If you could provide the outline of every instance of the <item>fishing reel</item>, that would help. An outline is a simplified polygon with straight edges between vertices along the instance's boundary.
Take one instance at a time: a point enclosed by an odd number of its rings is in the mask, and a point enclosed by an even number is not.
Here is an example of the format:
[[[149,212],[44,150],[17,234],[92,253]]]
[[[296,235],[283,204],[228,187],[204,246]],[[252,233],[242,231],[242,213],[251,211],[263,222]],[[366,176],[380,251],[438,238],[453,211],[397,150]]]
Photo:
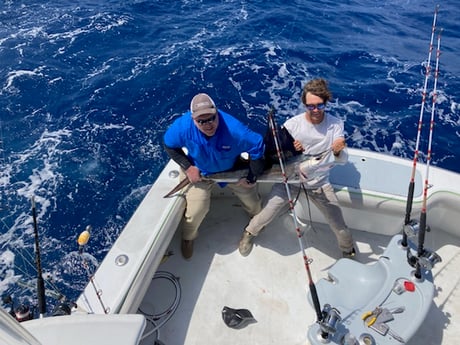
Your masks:
[[[336,308],[332,308],[330,304],[325,304],[322,313],[322,319],[319,324],[321,331],[321,338],[326,339],[330,336],[328,335],[333,335],[337,330],[337,324],[342,320],[339,312]]]
[[[52,313],[52,316],[60,316],[71,315],[71,308],[75,306],[77,306],[73,303],[67,302],[61,302],[55,307]]]
[[[31,320],[33,319],[33,313],[31,309],[28,305],[22,304],[21,305],[17,307],[14,311],[14,316],[17,321],[20,322]]]
[[[414,243],[414,244],[418,242],[418,238],[420,231],[420,224],[418,221],[414,220],[410,220],[408,223],[403,226],[403,230],[409,240]],[[430,232],[431,228],[427,225],[425,229],[426,232]]]
[[[424,249],[423,255],[418,258],[420,266],[425,269],[427,270],[431,270],[434,266],[436,264],[442,261],[442,259],[436,252],[426,249]]]
[[[17,307],[14,306],[14,304],[13,300],[10,295],[6,295],[8,296],[2,296],[2,301],[4,304],[8,304],[10,305],[10,309],[9,314],[19,322],[21,322],[31,320],[34,318],[34,314],[32,309],[31,309],[29,305],[23,303]]]
[[[422,255],[419,256],[415,255],[408,249],[407,254],[408,263],[413,267],[416,267],[418,262],[420,267],[428,271],[432,270],[435,265],[436,264],[442,261],[442,258],[435,252],[428,249],[424,249]]]
[[[426,270],[431,270],[435,264],[442,261],[441,257],[435,252],[425,248],[424,247],[422,255],[414,255],[409,246],[407,249],[407,258],[409,265],[415,268],[417,264],[422,268]],[[420,233],[420,224],[415,220],[411,220],[406,224],[404,225],[403,230],[406,235],[408,239],[413,245],[417,247],[418,243],[418,237]],[[428,232],[431,230],[429,226],[426,226],[425,231]]]

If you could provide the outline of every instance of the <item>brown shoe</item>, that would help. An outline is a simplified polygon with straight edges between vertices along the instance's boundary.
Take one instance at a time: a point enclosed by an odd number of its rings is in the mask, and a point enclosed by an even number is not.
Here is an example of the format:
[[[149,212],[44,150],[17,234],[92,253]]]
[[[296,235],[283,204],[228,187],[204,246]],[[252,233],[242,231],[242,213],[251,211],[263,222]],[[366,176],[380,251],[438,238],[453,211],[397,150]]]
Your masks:
[[[355,259],[353,258],[356,256],[356,252],[354,246],[351,250],[347,251],[343,251],[342,254],[343,258]]]
[[[246,231],[244,231],[240,240],[239,245],[239,250],[240,254],[244,257],[248,256],[252,250],[253,246],[253,239],[255,236]]]
[[[188,260],[189,259],[193,256],[193,240],[182,240],[181,243],[181,252],[183,257]]]

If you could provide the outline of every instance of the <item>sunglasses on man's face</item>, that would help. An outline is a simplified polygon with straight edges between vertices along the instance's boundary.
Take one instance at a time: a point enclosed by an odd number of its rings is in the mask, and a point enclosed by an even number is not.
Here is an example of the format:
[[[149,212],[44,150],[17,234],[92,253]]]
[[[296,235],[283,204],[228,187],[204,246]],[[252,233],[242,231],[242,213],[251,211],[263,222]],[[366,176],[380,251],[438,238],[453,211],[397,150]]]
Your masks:
[[[324,103],[321,103],[317,104],[306,104],[306,108],[310,111],[312,111],[316,109],[320,110],[324,110],[326,105]]]
[[[201,126],[202,126],[206,124],[214,122],[216,118],[216,115],[213,115],[213,116],[207,119],[197,119],[196,122]]]

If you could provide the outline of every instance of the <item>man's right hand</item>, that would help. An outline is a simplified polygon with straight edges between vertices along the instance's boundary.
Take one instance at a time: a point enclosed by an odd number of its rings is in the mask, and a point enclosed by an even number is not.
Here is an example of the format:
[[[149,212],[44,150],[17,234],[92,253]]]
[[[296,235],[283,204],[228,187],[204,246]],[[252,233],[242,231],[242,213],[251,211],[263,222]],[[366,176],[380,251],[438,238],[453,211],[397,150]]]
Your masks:
[[[197,182],[201,181],[201,177],[200,170],[195,166],[190,166],[185,172],[190,182],[191,183],[193,184]]]
[[[300,141],[296,140],[293,143],[293,145],[296,151],[298,151],[303,152],[304,150],[304,149]]]

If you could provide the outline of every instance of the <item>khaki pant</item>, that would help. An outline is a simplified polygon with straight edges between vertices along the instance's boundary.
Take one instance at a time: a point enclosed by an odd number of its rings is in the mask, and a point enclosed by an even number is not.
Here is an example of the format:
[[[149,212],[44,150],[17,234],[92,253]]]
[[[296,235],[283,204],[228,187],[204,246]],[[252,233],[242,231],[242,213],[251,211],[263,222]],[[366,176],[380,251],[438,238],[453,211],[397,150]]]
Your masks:
[[[194,240],[198,235],[198,229],[208,212],[209,212],[211,200],[211,191],[216,185],[216,183],[212,181],[201,181],[197,183],[188,185],[187,189],[185,192],[186,204],[186,208],[183,219],[181,223],[182,239],[185,240]],[[256,185],[252,188],[246,188],[232,183],[228,183],[225,188],[230,188],[234,194],[238,197],[243,207],[250,217],[254,216],[261,211],[261,199]]]
[[[317,207],[321,211],[337,239],[339,248],[343,251],[349,252],[353,247],[353,241],[351,233],[346,225],[333,188],[333,187],[328,183],[317,189],[307,189],[308,196]],[[284,184],[279,183],[274,185],[268,197],[267,202],[262,211],[252,218],[245,230],[255,236],[278,215],[278,214],[289,202],[287,195],[286,188]],[[296,195],[299,191],[300,186],[290,185],[291,196]]]

